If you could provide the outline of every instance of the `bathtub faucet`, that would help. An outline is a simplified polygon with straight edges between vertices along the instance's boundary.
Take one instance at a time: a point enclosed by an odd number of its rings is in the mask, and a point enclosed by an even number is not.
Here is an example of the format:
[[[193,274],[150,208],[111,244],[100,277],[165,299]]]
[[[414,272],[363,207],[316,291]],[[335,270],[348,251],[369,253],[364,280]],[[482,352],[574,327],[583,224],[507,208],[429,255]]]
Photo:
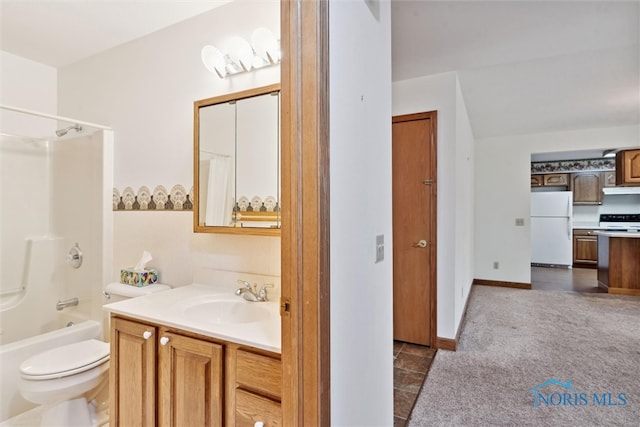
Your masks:
[[[75,297],[70,299],[64,300],[58,300],[56,305],[56,309],[59,311],[63,310],[65,308],[72,306],[77,306],[79,301],[77,297]]]

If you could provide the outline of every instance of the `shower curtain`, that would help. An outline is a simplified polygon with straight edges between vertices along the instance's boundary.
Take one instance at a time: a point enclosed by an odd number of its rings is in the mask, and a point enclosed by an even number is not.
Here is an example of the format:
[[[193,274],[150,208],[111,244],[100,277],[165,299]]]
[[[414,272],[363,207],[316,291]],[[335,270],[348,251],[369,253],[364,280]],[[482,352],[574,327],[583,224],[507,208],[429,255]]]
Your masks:
[[[207,197],[205,211],[205,225],[210,226],[226,226],[231,224],[231,218],[233,206],[232,187],[232,159],[230,156],[215,154],[211,160],[206,161],[208,165]]]

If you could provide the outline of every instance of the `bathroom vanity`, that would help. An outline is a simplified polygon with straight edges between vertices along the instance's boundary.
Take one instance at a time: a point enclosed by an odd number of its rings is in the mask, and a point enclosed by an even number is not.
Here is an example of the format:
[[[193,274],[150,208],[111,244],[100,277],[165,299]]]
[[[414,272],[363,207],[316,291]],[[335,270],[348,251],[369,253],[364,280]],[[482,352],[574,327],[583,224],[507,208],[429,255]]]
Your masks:
[[[114,426],[166,426],[253,426],[260,421],[265,426],[280,426],[282,422],[280,402],[281,395],[280,326],[278,307],[276,302],[250,303],[226,291],[202,285],[191,285],[173,290],[104,306],[111,314],[110,424]]]

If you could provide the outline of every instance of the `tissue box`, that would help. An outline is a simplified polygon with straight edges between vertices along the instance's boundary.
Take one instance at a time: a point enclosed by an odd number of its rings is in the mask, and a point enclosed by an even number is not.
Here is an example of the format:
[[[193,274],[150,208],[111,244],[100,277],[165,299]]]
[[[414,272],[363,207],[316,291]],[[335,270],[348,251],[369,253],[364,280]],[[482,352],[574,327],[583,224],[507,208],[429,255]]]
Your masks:
[[[136,270],[130,268],[128,269],[121,269],[121,273],[120,280],[121,283],[135,286],[140,287],[149,285],[154,284],[158,281],[158,271],[154,269]]]

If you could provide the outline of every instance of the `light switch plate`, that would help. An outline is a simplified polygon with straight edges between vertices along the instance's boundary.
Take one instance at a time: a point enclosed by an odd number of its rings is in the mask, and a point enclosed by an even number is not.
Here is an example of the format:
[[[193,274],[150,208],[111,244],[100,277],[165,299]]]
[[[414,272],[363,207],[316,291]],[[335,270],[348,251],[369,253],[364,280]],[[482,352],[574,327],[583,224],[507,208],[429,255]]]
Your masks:
[[[376,258],[375,263],[378,263],[384,260],[384,235],[377,235],[376,238]]]

